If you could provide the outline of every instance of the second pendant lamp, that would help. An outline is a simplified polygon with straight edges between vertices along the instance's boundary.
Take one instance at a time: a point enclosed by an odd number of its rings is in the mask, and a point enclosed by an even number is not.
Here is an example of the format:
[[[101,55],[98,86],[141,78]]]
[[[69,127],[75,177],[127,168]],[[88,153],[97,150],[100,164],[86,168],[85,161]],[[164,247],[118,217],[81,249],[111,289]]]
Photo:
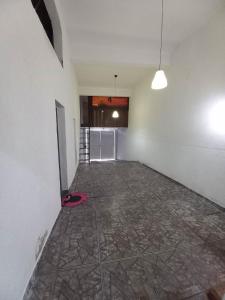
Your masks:
[[[161,24],[161,29],[160,46],[160,58],[159,67],[157,71],[156,72],[151,85],[151,88],[157,90],[162,89],[167,87],[168,83],[167,84],[167,79],[165,73],[161,68],[162,54],[163,36],[163,30],[164,12],[164,0],[162,0],[162,7]]]
[[[118,75],[116,73],[114,76],[114,84],[115,92],[115,96],[117,96],[117,79]],[[117,110],[114,110],[112,114],[112,118],[116,119],[119,118],[119,114]]]

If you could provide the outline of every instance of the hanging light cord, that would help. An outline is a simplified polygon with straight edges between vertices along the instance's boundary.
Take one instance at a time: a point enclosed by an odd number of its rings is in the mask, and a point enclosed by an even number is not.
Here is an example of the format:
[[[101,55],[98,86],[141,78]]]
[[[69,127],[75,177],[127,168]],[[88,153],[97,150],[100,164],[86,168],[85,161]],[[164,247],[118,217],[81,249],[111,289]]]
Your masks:
[[[159,67],[159,71],[161,68],[162,54],[163,38],[163,33],[164,17],[164,0],[162,0],[162,8],[161,23],[161,35],[160,50],[160,58]]]
[[[115,74],[114,77],[114,84],[115,92],[115,96],[117,96],[117,79],[118,75]]]

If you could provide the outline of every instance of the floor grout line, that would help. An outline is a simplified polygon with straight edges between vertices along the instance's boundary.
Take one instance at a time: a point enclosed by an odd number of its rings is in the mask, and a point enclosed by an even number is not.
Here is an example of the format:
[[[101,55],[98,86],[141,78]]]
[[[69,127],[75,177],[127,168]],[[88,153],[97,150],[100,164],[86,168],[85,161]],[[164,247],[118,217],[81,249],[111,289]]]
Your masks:
[[[98,245],[98,259],[100,271],[101,280],[101,284],[102,300],[104,296],[104,292],[103,277],[101,263],[101,257],[100,242],[100,235],[98,226],[97,215],[97,211],[95,207],[95,212],[96,228],[97,239]]]

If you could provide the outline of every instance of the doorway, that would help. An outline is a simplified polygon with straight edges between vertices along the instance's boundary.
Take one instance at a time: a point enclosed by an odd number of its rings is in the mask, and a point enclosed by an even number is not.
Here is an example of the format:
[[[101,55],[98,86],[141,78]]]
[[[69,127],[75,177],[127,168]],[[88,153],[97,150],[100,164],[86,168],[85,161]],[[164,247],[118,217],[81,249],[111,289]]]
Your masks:
[[[90,151],[90,157],[91,161],[101,161],[116,160],[116,139],[117,129],[113,128],[91,128],[90,133],[90,146],[91,144]]]
[[[56,117],[57,138],[58,150],[59,173],[60,183],[60,187],[61,195],[65,195],[63,194],[68,191],[67,167],[67,163],[66,144],[66,139],[65,118],[65,110],[63,106],[57,101],[55,101]]]
[[[74,117],[73,121],[74,131],[74,148],[75,162],[75,169],[77,166],[77,162],[78,158],[77,153],[77,145],[76,147],[77,143],[77,137],[76,124],[76,120]]]

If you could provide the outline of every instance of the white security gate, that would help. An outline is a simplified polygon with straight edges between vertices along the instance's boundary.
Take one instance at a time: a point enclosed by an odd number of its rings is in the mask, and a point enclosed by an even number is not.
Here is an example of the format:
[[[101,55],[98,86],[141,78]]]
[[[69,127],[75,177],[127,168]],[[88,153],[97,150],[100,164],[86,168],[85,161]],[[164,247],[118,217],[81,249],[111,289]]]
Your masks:
[[[91,128],[90,135],[90,157],[91,161],[98,161],[115,160],[116,158],[116,136],[117,130],[114,128]]]

